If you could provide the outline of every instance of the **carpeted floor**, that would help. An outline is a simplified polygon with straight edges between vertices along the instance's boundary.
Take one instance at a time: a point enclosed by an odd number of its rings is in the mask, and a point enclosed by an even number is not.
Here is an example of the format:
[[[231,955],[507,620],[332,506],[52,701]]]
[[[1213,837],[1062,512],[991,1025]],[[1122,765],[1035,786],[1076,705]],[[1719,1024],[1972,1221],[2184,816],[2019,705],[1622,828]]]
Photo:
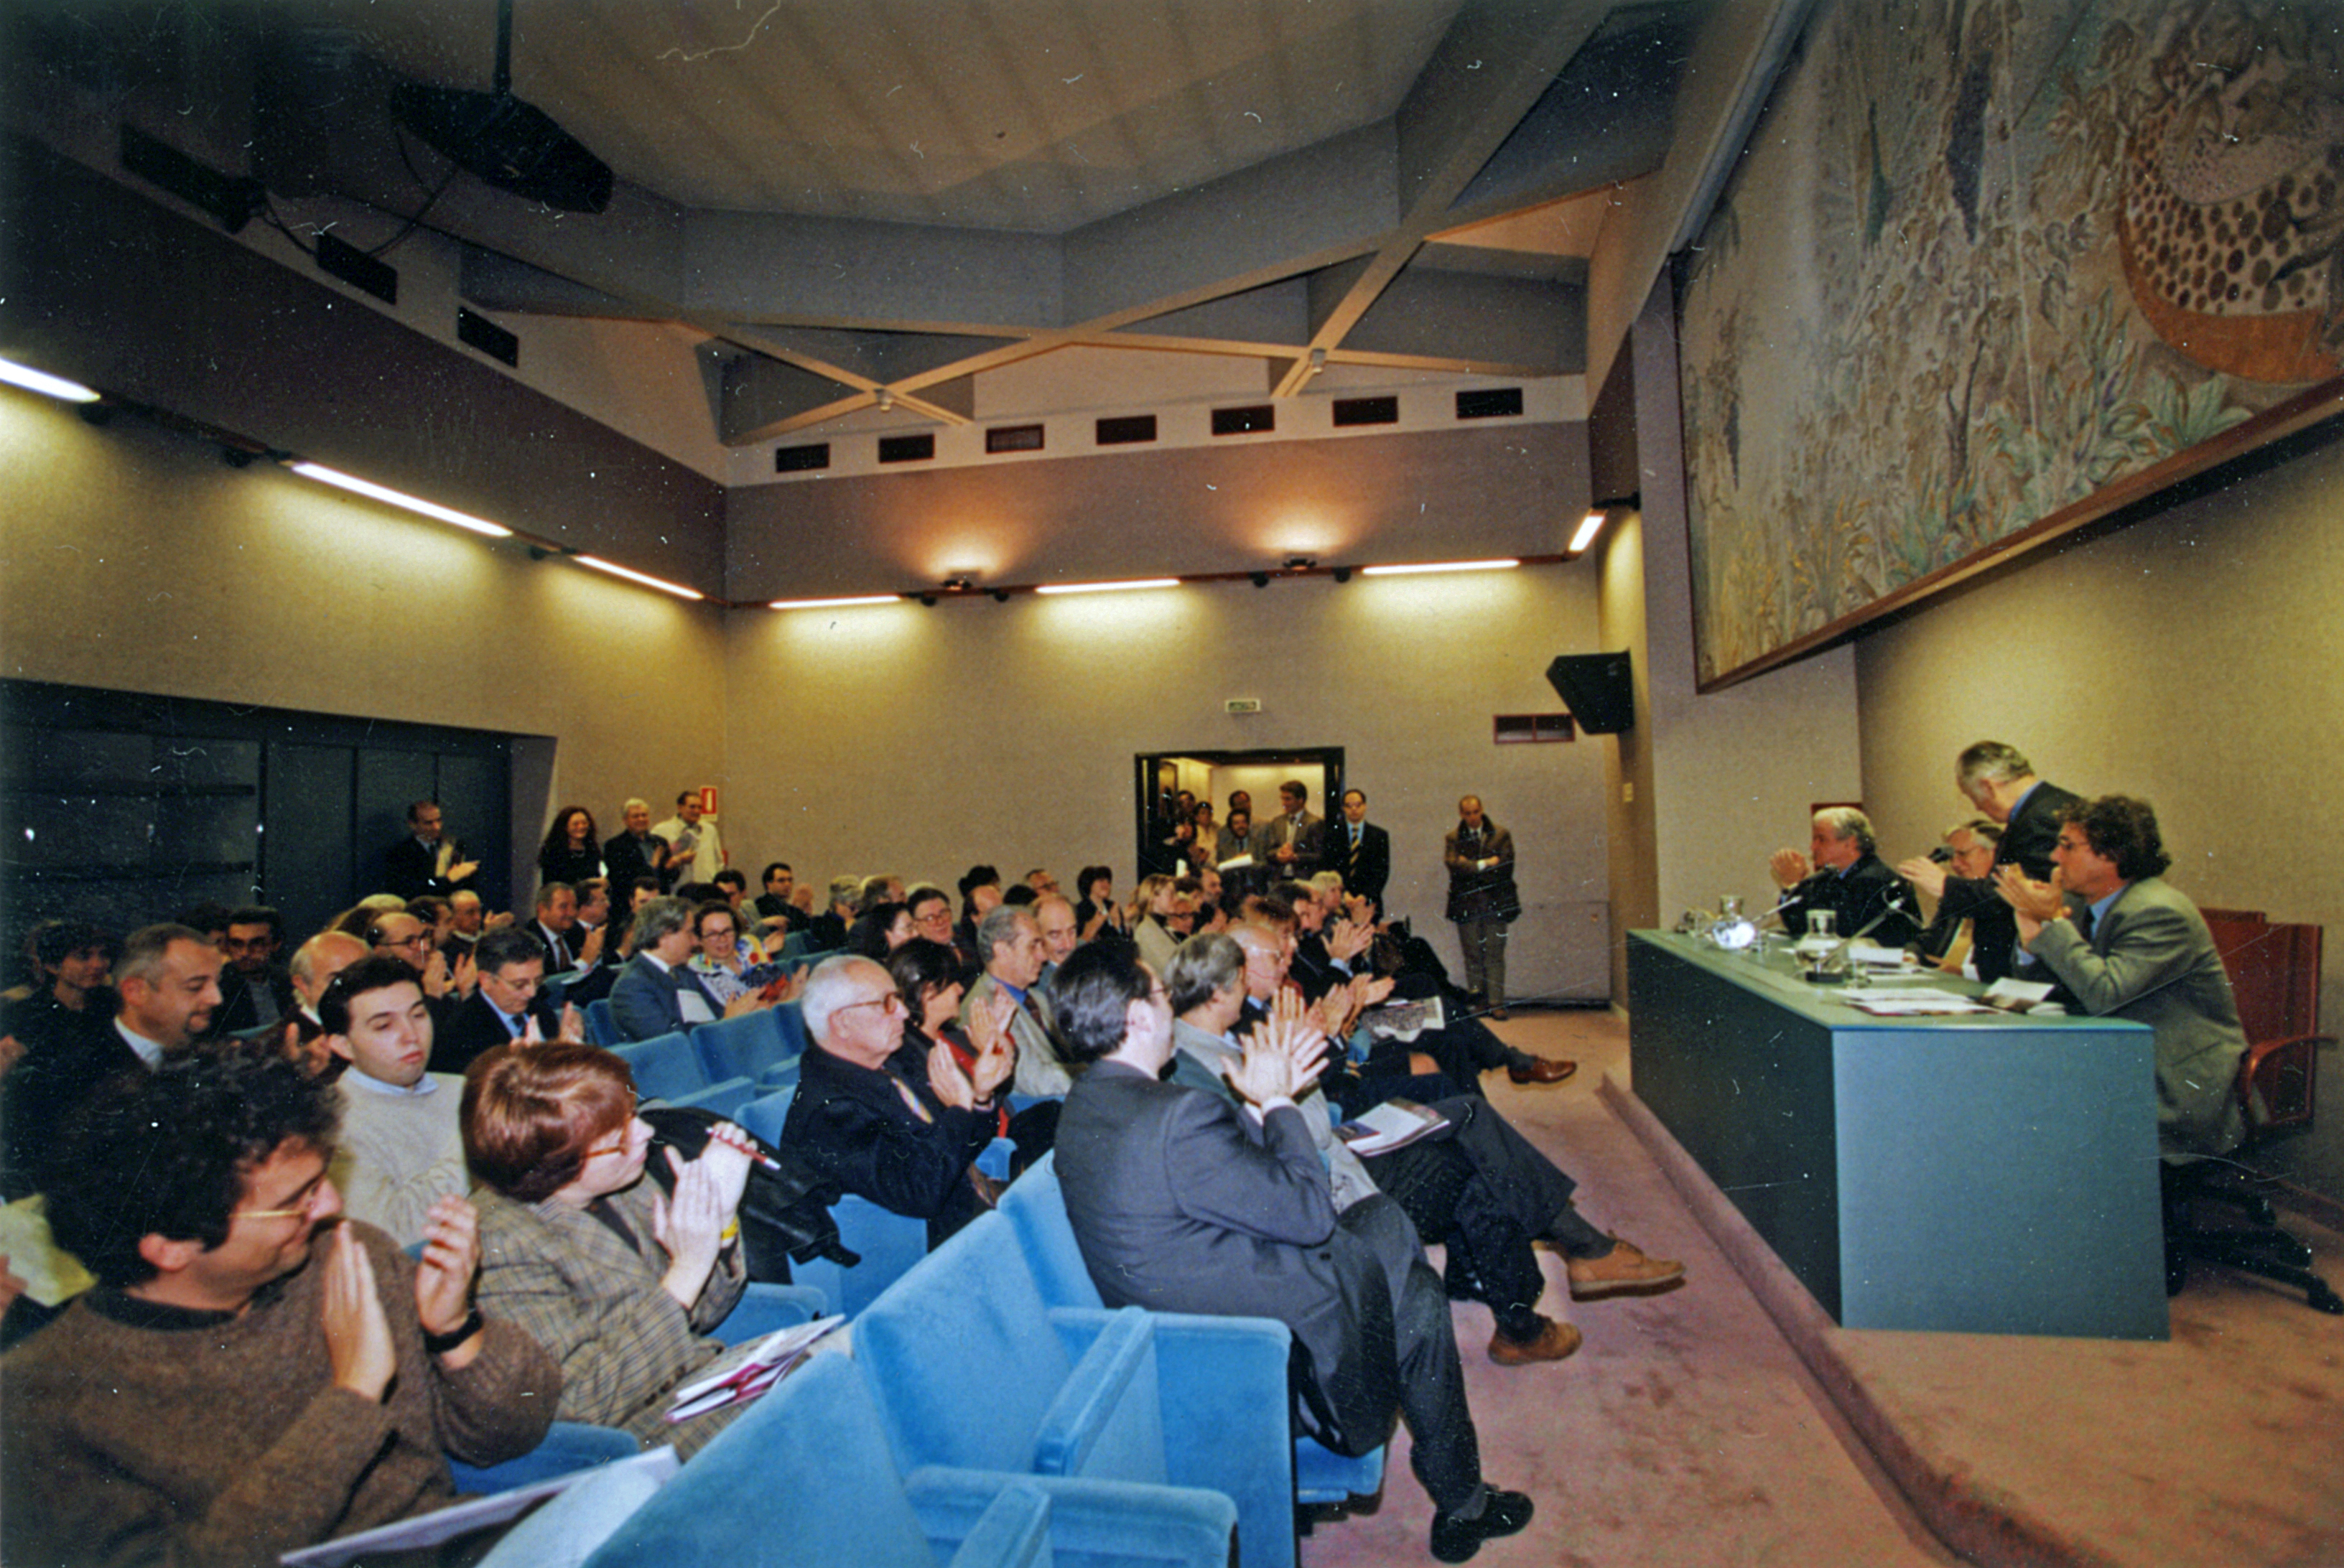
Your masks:
[[[1964,1561],[1933,1533],[1859,1434],[1859,1422],[1977,1561],[2153,1567],[2344,1564],[2344,1320],[2314,1312],[2275,1285],[2202,1272],[2174,1305],[2174,1337],[2167,1344],[1843,1331],[1792,1309],[1788,1337],[1601,1088],[1629,1086],[1626,1025],[1602,1012],[1519,1012],[1499,1030],[1524,1050],[1577,1059],[1580,1073],[1562,1086],[1524,1089],[1488,1077],[1492,1101],[1581,1182],[1582,1210],[1598,1223],[1689,1266],[1685,1286],[1657,1298],[1571,1304],[1560,1258],[1548,1256],[1548,1311],[1580,1324],[1588,1343],[1563,1363],[1506,1370],[1486,1360],[1490,1315],[1476,1304],[1454,1309],[1488,1476],[1535,1497],[1540,1515],[1522,1535],[1484,1546],[1477,1563],[1588,1565],[1896,1565]],[[1403,1433],[1379,1512],[1322,1525],[1302,1545],[1306,1568],[1425,1562],[1430,1507],[1406,1468]],[[2331,1283],[2344,1285],[2344,1236],[2299,1223]],[[2056,1267],[2056,1260],[1993,1260],[1993,1267]],[[1853,1422],[1809,1365],[1838,1385]]]

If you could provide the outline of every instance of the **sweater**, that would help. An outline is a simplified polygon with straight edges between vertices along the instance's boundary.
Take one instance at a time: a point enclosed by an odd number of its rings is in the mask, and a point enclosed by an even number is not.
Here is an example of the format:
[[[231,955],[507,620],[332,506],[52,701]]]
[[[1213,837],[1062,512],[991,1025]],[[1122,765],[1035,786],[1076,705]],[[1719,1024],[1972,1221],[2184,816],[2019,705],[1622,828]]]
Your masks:
[[[411,1092],[380,1083],[352,1070],[338,1080],[343,1112],[341,1134],[329,1174],[342,1195],[345,1214],[383,1229],[403,1248],[422,1241],[430,1206],[441,1197],[464,1195],[471,1186],[463,1153],[460,1121],[461,1079],[444,1073],[427,1073]]]
[[[25,1568],[60,1564],[268,1564],[288,1551],[445,1506],[458,1496],[443,1452],[486,1465],[533,1450],[552,1421],[562,1384],[558,1366],[525,1332],[491,1320],[480,1354],[460,1372],[449,1372],[424,1351],[414,1300],[415,1265],[378,1230],[359,1225],[397,1347],[398,1373],[380,1402],[335,1386],[321,1320],[325,1268],[319,1259],[264,1287],[241,1312],[203,1312],[150,1303],[106,1288],[89,1293],[4,1358],[5,1439],[0,1445],[0,1558]]]

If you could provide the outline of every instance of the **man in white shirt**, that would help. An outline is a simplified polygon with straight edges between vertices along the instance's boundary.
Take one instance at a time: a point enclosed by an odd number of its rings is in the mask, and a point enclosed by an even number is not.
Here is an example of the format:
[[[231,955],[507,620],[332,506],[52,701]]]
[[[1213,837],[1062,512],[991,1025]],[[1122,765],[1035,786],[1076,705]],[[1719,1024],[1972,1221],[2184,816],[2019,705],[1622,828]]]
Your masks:
[[[685,883],[712,881],[717,872],[727,865],[729,858],[722,845],[716,820],[703,817],[699,790],[686,790],[678,795],[676,816],[658,825],[652,831],[671,846],[663,874],[665,886],[670,890]]]
[[[342,1193],[345,1213],[383,1229],[403,1247],[424,1240],[432,1205],[444,1197],[465,1195],[470,1186],[460,1130],[460,1079],[426,1071],[434,1033],[430,1012],[410,969],[393,958],[370,958],[346,968],[327,987],[318,1004],[328,1050],[349,1064],[338,1081],[343,1108],[341,1137],[330,1166],[331,1179]]]

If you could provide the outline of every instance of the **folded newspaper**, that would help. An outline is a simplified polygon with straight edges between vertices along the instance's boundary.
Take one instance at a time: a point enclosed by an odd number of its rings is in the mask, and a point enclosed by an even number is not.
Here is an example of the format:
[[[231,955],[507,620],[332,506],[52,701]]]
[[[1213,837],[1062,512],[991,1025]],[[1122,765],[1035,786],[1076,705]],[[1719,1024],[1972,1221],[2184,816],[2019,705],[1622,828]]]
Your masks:
[[[470,1497],[449,1507],[331,1540],[318,1545],[282,1554],[278,1560],[284,1568],[339,1568],[366,1559],[439,1546],[481,1529],[511,1523],[531,1508],[588,1477],[603,1485],[626,1470],[639,1469],[663,1483],[680,1466],[672,1445],[666,1445],[624,1459],[577,1470],[549,1480],[484,1496]]]
[[[1444,1115],[1409,1101],[1395,1099],[1385,1101],[1359,1118],[1336,1127],[1336,1134],[1356,1153],[1366,1156],[1388,1152],[1405,1146],[1449,1126]]]
[[[745,1358],[725,1362],[722,1371],[682,1386],[677,1392],[664,1418],[671,1423],[760,1396],[803,1361],[815,1342],[845,1322],[844,1316],[832,1316],[773,1332],[757,1344]]]

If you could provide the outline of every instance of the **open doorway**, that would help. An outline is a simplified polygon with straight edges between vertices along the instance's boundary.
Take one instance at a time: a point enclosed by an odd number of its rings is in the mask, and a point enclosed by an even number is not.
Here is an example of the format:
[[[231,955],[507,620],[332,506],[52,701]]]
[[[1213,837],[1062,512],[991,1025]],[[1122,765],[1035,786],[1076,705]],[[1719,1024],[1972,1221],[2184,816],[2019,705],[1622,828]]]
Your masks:
[[[1179,852],[1171,848],[1185,797],[1210,807],[1212,829],[1224,825],[1229,797],[1239,790],[1250,794],[1257,819],[1278,810],[1278,785],[1289,779],[1301,781],[1308,790],[1308,810],[1325,819],[1329,799],[1339,799],[1344,788],[1344,750],[1339,747],[1241,749],[1178,750],[1140,755],[1135,759],[1135,819],[1139,877],[1168,869]],[[1208,863],[1214,853],[1208,840],[1197,852]]]

